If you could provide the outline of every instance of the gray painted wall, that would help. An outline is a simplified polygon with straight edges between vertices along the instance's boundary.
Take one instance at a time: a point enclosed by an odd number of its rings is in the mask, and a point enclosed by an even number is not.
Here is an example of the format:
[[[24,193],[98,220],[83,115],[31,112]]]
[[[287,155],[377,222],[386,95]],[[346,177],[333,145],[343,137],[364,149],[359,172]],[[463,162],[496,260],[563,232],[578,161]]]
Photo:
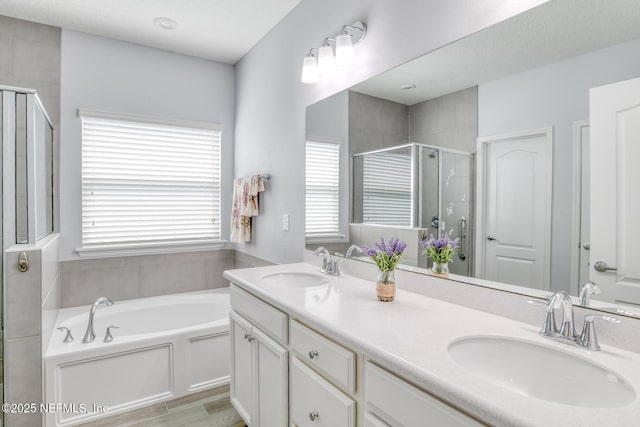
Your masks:
[[[551,282],[551,290],[569,290],[570,280],[570,268],[572,219],[573,151],[573,122],[589,119],[589,88],[635,77],[640,73],[640,39],[602,50],[568,59],[495,81],[480,84],[478,88],[479,118],[479,137],[496,135],[517,131],[554,126],[553,171]]]
[[[255,219],[253,242],[242,247],[245,252],[277,262],[290,262],[303,260],[304,236],[304,165],[305,107],[388,69],[544,2],[544,0],[525,0],[517,2],[502,0],[453,0],[446,2],[428,2],[417,0],[356,0],[347,2],[336,0],[306,0],[299,4],[236,65],[236,97],[235,172],[237,176],[255,173],[272,173],[270,187],[261,200],[263,212]],[[356,48],[357,60],[354,66],[314,85],[306,85],[300,82],[302,59],[310,48],[319,46],[325,37],[338,33],[342,25],[362,20],[368,24],[368,34],[363,43]],[[291,229],[287,232],[280,227],[283,213],[291,213]]]
[[[87,34],[62,30],[61,124],[62,138],[60,169],[61,197],[63,201],[60,212],[62,240],[61,245],[61,259],[66,260],[78,259],[74,250],[81,246],[81,124],[78,114],[78,108],[83,108],[164,118],[217,123],[223,126],[222,147],[222,181],[227,184],[222,186],[222,236],[228,238],[229,230],[230,206],[233,176],[234,138],[234,66],[223,64]]]

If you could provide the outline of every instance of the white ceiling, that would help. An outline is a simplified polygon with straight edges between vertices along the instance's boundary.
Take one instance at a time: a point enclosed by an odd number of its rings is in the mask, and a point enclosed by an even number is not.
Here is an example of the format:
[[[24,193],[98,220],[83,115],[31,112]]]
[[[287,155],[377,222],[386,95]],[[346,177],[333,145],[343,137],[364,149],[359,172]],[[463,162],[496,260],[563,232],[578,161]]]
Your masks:
[[[301,0],[0,0],[0,15],[12,17],[131,42],[226,63],[234,64],[240,59],[287,14],[298,4]],[[152,23],[155,17],[168,17],[178,22],[178,28],[164,31]]]
[[[395,68],[355,86],[352,90],[400,103],[410,105],[540,66],[640,37],[640,5],[638,0],[553,0],[522,14]],[[400,90],[402,84],[415,84],[416,88],[412,90]]]

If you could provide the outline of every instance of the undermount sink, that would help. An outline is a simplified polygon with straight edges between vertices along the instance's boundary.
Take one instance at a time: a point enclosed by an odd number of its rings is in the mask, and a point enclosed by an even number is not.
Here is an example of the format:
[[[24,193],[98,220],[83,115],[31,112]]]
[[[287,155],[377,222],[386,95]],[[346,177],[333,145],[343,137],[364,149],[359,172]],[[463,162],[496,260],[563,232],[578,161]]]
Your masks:
[[[328,283],[327,277],[321,274],[304,272],[280,272],[278,273],[273,273],[262,276],[262,280],[268,283],[287,286],[300,287],[311,287],[324,285]]]
[[[457,340],[449,345],[448,350],[453,360],[472,374],[522,395],[535,397],[547,401],[569,405],[597,408],[612,408],[625,406],[635,401],[636,395],[634,389],[622,377],[610,370],[581,357],[532,342],[503,337],[487,336],[477,336]]]

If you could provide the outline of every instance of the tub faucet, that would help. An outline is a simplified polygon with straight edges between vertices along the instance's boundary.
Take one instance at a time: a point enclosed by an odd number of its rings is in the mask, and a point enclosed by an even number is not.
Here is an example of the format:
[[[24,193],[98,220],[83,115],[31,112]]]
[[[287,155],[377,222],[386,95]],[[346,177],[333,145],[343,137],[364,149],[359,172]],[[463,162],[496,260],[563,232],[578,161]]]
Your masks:
[[[99,297],[93,304],[90,310],[88,324],[86,332],[82,341],[82,343],[89,343],[95,341],[95,333],[93,324],[95,312],[99,306],[99,305],[104,303],[108,306],[114,305],[114,302],[108,298],[104,297]]]
[[[588,281],[583,284],[581,289],[579,297],[581,305],[584,307],[589,306],[591,296],[600,294],[600,290],[598,286],[594,283]]]
[[[353,252],[357,252],[363,254],[364,254],[364,252],[361,248],[360,246],[353,244],[347,249],[346,256],[346,258],[352,258],[353,256]]]

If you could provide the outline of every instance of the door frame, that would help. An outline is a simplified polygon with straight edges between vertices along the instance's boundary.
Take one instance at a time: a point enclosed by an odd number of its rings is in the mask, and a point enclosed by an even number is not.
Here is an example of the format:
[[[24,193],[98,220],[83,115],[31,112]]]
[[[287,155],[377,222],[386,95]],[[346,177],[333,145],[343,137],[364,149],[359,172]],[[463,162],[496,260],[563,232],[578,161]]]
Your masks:
[[[487,180],[486,151],[489,144],[504,142],[505,140],[522,139],[537,137],[543,137],[546,142],[547,157],[546,159],[547,169],[545,174],[546,178],[546,200],[547,204],[545,225],[545,240],[544,275],[544,288],[548,290],[550,286],[551,237],[553,176],[553,126],[507,133],[477,138],[477,158],[476,203],[475,216],[476,220],[475,247],[475,277],[485,279],[485,253],[484,248],[486,244],[486,208],[486,184]]]
[[[591,127],[588,119],[573,122],[573,182],[572,189],[573,195],[572,218],[571,258],[570,266],[571,270],[570,275],[570,287],[572,295],[578,295],[580,286],[579,279],[580,244],[581,222],[582,211],[581,213],[582,198],[581,196],[582,188],[582,129]]]

